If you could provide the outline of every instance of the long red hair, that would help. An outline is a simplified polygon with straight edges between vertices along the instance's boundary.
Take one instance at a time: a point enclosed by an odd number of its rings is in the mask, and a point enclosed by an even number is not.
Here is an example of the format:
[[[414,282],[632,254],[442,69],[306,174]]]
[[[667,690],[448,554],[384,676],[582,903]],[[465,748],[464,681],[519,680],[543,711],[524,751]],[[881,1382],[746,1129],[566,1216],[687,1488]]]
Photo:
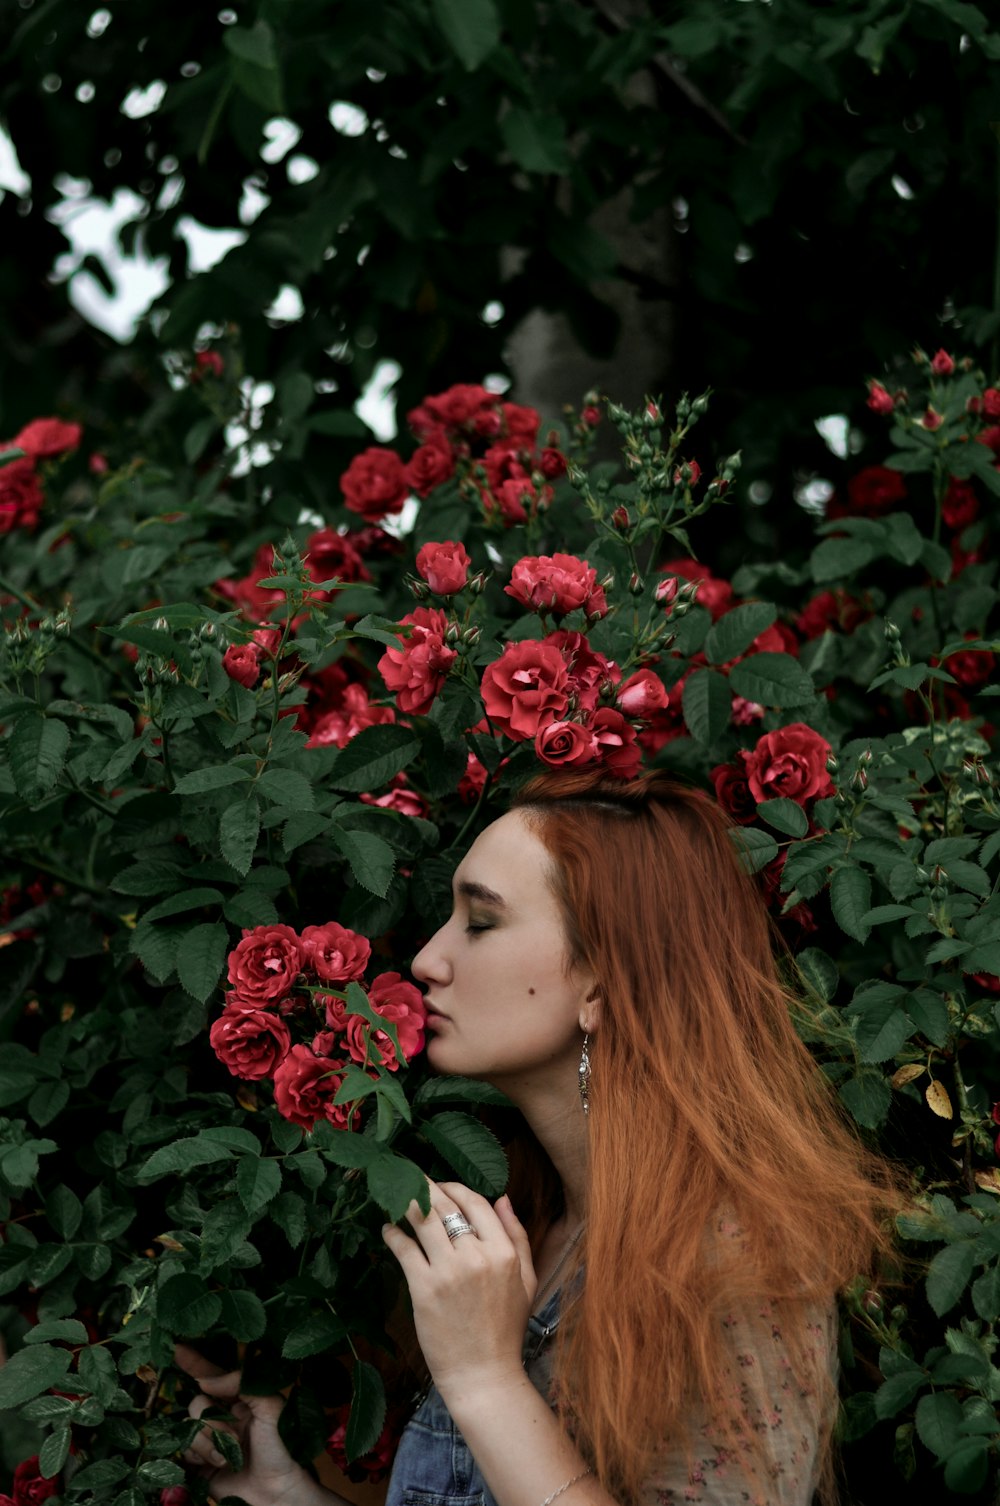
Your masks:
[[[582,1290],[562,1328],[555,1358],[555,1392],[568,1424],[607,1489],[627,1501],[636,1496],[658,1448],[690,1449],[692,1417],[703,1415],[722,1438],[738,1442],[747,1426],[734,1395],[722,1319],[727,1310],[753,1310],[768,1300],[787,1315],[794,1358],[795,1315],[831,1305],[835,1292],[870,1266],[889,1243],[886,1213],[897,1202],[893,1172],[863,1148],[791,1020],[792,998],[778,976],[768,912],[735,854],[728,818],[708,796],[655,771],[624,783],[589,772],[558,771],[536,777],[512,801],[551,855],[553,886],[561,904],[572,962],[585,965],[600,982],[603,1012],[590,1044],[589,1178]],[[829,1476],[830,1376],[809,1378],[825,1420],[819,1463]],[[520,1179],[527,1221],[551,1180],[551,1166]],[[739,1232],[739,1240],[713,1238],[722,1214]],[[751,1438],[741,1449],[745,1458],[767,1446]]]

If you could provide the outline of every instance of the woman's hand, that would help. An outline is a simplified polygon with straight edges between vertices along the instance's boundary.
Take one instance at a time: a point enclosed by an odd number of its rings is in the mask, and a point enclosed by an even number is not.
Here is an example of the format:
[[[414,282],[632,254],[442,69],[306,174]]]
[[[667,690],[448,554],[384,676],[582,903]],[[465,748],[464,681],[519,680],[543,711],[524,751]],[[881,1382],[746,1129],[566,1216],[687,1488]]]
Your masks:
[[[382,1236],[403,1269],[410,1291],[418,1340],[435,1385],[447,1403],[449,1394],[458,1395],[523,1379],[521,1353],[526,1326],[537,1287],[528,1237],[505,1196],[494,1205],[459,1183],[430,1183],[431,1209],[426,1217],[414,1200],[405,1216],[416,1237],[412,1240],[400,1228],[385,1225]],[[445,1214],[460,1212],[477,1232],[450,1239],[442,1221]]]
[[[217,1498],[236,1494],[252,1506],[317,1506],[322,1502],[328,1504],[339,1499],[321,1488],[289,1454],[278,1433],[278,1422],[284,1403],[280,1396],[240,1395],[240,1371],[225,1373],[189,1346],[178,1345],[175,1350],[175,1364],[196,1380],[202,1391],[189,1406],[190,1416],[197,1418],[213,1407],[231,1411],[236,1425],[216,1421],[210,1425],[235,1437],[243,1450],[244,1467],[232,1472],[214,1446],[208,1425],[199,1433],[184,1457],[186,1462],[199,1467]]]

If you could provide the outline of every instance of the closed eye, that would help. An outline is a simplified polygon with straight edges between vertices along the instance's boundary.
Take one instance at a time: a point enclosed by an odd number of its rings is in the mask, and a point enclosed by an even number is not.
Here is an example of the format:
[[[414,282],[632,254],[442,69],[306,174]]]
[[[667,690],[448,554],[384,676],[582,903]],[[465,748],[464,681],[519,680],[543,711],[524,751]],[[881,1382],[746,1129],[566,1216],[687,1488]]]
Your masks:
[[[494,928],[489,924],[476,924],[469,921],[465,928],[467,934],[472,935],[476,935]]]

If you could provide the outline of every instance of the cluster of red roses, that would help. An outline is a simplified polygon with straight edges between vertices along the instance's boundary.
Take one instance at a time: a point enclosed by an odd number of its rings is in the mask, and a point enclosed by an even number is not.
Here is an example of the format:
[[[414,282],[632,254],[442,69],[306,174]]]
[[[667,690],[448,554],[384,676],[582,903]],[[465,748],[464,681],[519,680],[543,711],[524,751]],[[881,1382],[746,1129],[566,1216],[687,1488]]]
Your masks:
[[[342,990],[348,983],[361,983],[372,953],[368,939],[332,921],[323,925],[306,927],[300,934],[282,923],[248,929],[227,960],[230,987],[223,1012],[210,1029],[210,1042],[217,1055],[233,1075],[245,1080],[272,1079],[276,1105],[284,1117],[308,1130],[321,1118],[342,1129],[350,1126],[351,1106],[333,1102],[349,1065],[353,1063],[378,1077],[378,1068],[396,1072],[401,1064],[390,1034],[349,1011]],[[423,1048],[426,1013],[421,992],[397,972],[384,972],[365,987],[372,1011],[394,1028],[404,1064]]]
[[[49,417],[32,420],[11,440],[0,445],[0,452],[12,449],[24,451],[24,455],[0,467],[0,535],[17,528],[32,528],[37,522],[44,500],[38,464],[77,448],[81,437],[81,425]]]
[[[39,1456],[35,1454],[17,1465],[13,1474],[12,1495],[0,1493],[0,1506],[41,1506],[41,1503],[61,1493],[61,1487],[58,1477],[48,1479],[41,1475],[39,1468]]]
[[[548,501],[548,484],[566,472],[565,458],[550,435],[548,444],[538,448],[540,417],[535,409],[503,400],[479,384],[456,384],[442,393],[428,397],[406,416],[411,430],[419,444],[407,463],[392,448],[370,447],[354,458],[340,481],[346,507],[372,523],[400,511],[410,494],[425,499],[435,488],[457,476],[463,487],[480,501],[485,517],[509,527],[526,521],[529,512]]]

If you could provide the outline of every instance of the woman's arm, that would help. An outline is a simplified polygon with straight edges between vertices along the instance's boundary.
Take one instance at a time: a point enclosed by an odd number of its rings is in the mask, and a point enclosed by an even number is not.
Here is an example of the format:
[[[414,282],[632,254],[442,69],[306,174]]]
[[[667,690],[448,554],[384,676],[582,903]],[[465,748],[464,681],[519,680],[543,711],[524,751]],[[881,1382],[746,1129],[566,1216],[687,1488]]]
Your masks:
[[[559,1496],[566,1506],[618,1506],[597,1481],[522,1367],[521,1350],[536,1285],[528,1238],[505,1197],[496,1206],[457,1183],[431,1184],[431,1211],[424,1217],[415,1201],[406,1214],[416,1239],[389,1225],[382,1231],[387,1244],[399,1260],[410,1288],[418,1339],[433,1380],[499,1506],[540,1506],[567,1482],[583,1476]],[[441,1217],[452,1212],[461,1212],[477,1231],[450,1241]]]

